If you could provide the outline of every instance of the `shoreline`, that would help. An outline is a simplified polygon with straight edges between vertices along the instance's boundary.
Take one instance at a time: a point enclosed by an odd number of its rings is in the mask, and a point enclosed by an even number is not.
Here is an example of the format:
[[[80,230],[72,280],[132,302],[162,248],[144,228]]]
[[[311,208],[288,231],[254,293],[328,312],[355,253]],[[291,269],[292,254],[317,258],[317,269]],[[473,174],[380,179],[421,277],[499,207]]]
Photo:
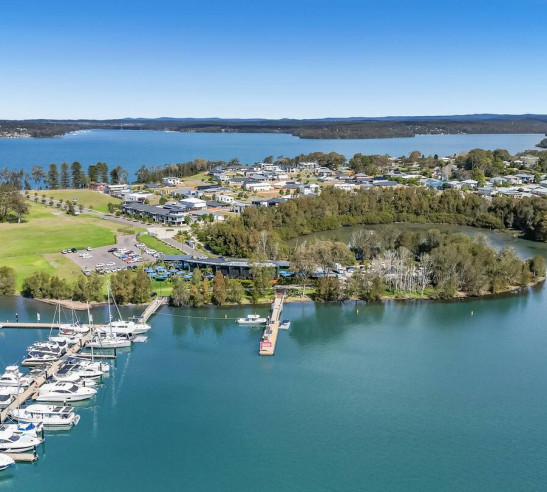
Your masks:
[[[494,293],[487,293],[479,295],[473,295],[463,292],[459,292],[454,296],[450,298],[445,298],[435,297],[430,295],[420,296],[408,294],[404,295],[383,295],[379,301],[364,301],[360,299],[350,298],[331,302],[359,301],[366,302],[405,301],[439,301],[443,302],[460,300],[485,299],[500,295],[513,294],[519,294],[529,288],[537,286],[545,282],[546,277],[542,277],[535,282],[531,282],[525,286],[512,286],[502,291]],[[50,305],[59,305],[65,308],[77,311],[84,311],[98,307],[107,306],[108,302],[100,302],[94,301],[87,303],[78,301],[49,299],[27,298],[19,294],[15,296],[24,299],[30,299]],[[236,303],[226,303],[220,306],[211,303],[200,307],[247,306],[262,306],[271,304],[270,300],[257,303],[246,302],[238,304]],[[285,303],[311,303],[323,304],[324,302],[316,301],[308,296],[298,297],[285,297]],[[124,304],[123,307],[144,307],[150,303],[144,303],[142,304]],[[180,307],[192,308],[192,306],[182,306]],[[289,285],[286,290],[290,290]]]

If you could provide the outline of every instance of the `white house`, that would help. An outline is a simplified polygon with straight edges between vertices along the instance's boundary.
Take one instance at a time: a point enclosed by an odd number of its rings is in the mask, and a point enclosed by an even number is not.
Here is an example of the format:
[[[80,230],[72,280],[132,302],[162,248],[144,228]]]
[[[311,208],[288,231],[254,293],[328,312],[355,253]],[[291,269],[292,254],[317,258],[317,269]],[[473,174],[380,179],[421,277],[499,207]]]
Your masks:
[[[216,195],[216,201],[220,202],[221,203],[231,204],[234,203],[235,200],[233,196],[225,195]]]
[[[246,183],[245,186],[246,189],[252,192],[255,191],[271,191],[273,188],[271,184],[266,182],[259,182],[255,183]]]
[[[242,202],[234,202],[231,207],[231,211],[237,213],[242,213],[244,210],[246,208],[250,206],[251,206],[251,204]]]
[[[312,170],[319,166],[318,165],[316,162],[300,162],[298,163],[298,167],[299,169],[308,170]]]
[[[162,179],[162,184],[165,186],[175,186],[181,183],[181,182],[178,178],[174,177],[165,177],[163,178]]]
[[[203,200],[198,198],[190,197],[180,200],[180,204],[185,207],[187,208],[196,210],[200,209],[204,209],[208,206],[207,205],[206,201]]]
[[[351,191],[355,190],[356,186],[356,184],[352,183],[337,183],[332,186],[335,188],[340,189],[346,191]]]
[[[123,198],[124,202],[136,202],[143,203],[147,200],[151,198],[154,194],[143,192],[132,192],[128,193],[124,193]]]
[[[312,183],[310,184],[305,185],[301,185],[298,187],[300,195],[318,194],[320,189],[320,187],[316,184]]]

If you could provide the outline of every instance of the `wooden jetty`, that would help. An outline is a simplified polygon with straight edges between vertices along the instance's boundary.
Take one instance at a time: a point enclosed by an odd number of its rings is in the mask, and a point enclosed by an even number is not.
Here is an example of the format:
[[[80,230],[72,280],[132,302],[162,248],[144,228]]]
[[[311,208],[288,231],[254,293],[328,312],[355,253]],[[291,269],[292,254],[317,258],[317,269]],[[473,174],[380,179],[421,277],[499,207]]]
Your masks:
[[[35,450],[33,453],[3,453],[5,454],[11,458],[16,462],[21,463],[30,463],[34,462],[38,460],[38,456]]]
[[[160,297],[155,298],[153,302],[149,304],[143,313],[138,320],[141,323],[146,323],[149,318],[163,305],[167,303],[167,297]]]
[[[33,397],[40,387],[46,382],[47,378],[58,371],[61,366],[65,363],[66,358],[77,355],[87,342],[93,335],[90,331],[80,339],[79,343],[69,349],[63,357],[49,366],[42,375],[38,376],[30,386],[22,393],[16,396],[13,402],[10,404],[0,412],[0,423],[4,422],[11,410],[20,407],[24,402]]]
[[[0,322],[0,328],[4,328],[41,329],[47,329],[58,328],[62,325],[58,323],[49,323],[15,322]]]
[[[276,344],[279,330],[280,319],[285,295],[285,290],[277,290],[272,305],[272,313],[264,331],[260,344],[259,355],[268,356],[273,356],[275,353]]]

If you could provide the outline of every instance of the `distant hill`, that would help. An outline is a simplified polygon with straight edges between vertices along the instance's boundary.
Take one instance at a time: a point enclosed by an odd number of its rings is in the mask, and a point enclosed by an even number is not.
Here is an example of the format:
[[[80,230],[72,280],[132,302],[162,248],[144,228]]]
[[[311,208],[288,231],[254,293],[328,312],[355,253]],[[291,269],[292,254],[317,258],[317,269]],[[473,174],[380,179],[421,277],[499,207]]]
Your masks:
[[[367,117],[308,119],[254,119],[182,118],[164,117],[152,119],[148,118],[129,118],[105,120],[80,119],[76,120],[50,120],[46,119],[24,120],[8,120],[0,121],[0,136],[19,136],[44,137],[59,136],[71,131],[87,129],[164,130],[183,132],[246,133],[284,133],[307,139],[331,138],[335,139],[411,137],[420,134],[513,133],[547,133],[547,115],[533,114],[514,115],[498,114],[471,114],[465,115]]]

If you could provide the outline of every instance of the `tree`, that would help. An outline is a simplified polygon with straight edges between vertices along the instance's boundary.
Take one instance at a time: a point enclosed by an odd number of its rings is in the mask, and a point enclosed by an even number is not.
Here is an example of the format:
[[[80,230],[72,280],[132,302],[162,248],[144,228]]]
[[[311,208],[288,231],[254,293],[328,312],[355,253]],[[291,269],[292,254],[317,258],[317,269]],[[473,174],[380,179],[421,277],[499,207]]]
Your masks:
[[[0,295],[4,296],[7,295],[11,295],[15,294],[15,271],[12,267],[2,266],[0,269]]]
[[[217,270],[213,279],[212,284],[213,294],[212,299],[213,303],[217,305],[221,305],[225,303],[227,298],[226,284],[224,277],[220,271],[221,270]]]
[[[59,174],[57,166],[55,163],[51,163],[49,166],[47,177],[47,185],[48,189],[58,189],[59,187]]]
[[[90,182],[97,182],[99,177],[99,170],[96,165],[89,165],[88,168],[88,178]]]
[[[128,172],[120,166],[117,166],[111,170],[110,173],[111,183],[114,184],[118,184],[125,183],[127,180],[128,176]]]
[[[240,281],[236,279],[228,278],[226,280],[226,298],[228,302],[241,303],[244,296],[244,289]]]
[[[17,218],[19,223],[21,222],[22,216],[28,213],[29,208],[24,198],[14,185],[7,183],[2,183],[0,186],[0,223],[10,219],[10,217],[13,213]]]
[[[79,189],[84,187],[85,180],[85,176],[82,170],[82,165],[76,161],[71,164],[72,185],[74,189]]]
[[[535,279],[545,277],[546,273],[546,262],[544,257],[540,255],[536,255],[529,261],[530,265],[530,270]]]
[[[132,276],[131,272],[126,270],[122,270],[113,274],[110,279],[111,287],[111,293],[115,300],[119,304],[125,304],[131,302],[133,295],[134,288],[133,287]]]
[[[132,302],[136,304],[142,304],[146,302],[150,299],[150,291],[151,283],[150,279],[146,273],[141,268],[136,274],[133,280]]]
[[[64,161],[61,165],[60,186],[62,189],[66,189],[70,188],[70,178],[68,164]]]
[[[265,295],[267,290],[270,286],[270,280],[273,278],[274,274],[273,268],[270,267],[259,261],[256,261],[251,265],[250,272],[252,279],[252,299],[255,304],[259,299]]]
[[[187,282],[182,279],[178,277],[173,281],[173,288],[170,301],[171,305],[178,307],[190,304],[189,303],[189,291]]]
[[[210,283],[209,281],[205,276],[202,281],[201,288],[202,303],[205,304],[210,304],[211,302]]]
[[[36,185],[37,188],[41,188],[41,186],[42,182],[46,179],[47,175],[44,171],[42,166],[36,165],[32,167],[31,176]]]

